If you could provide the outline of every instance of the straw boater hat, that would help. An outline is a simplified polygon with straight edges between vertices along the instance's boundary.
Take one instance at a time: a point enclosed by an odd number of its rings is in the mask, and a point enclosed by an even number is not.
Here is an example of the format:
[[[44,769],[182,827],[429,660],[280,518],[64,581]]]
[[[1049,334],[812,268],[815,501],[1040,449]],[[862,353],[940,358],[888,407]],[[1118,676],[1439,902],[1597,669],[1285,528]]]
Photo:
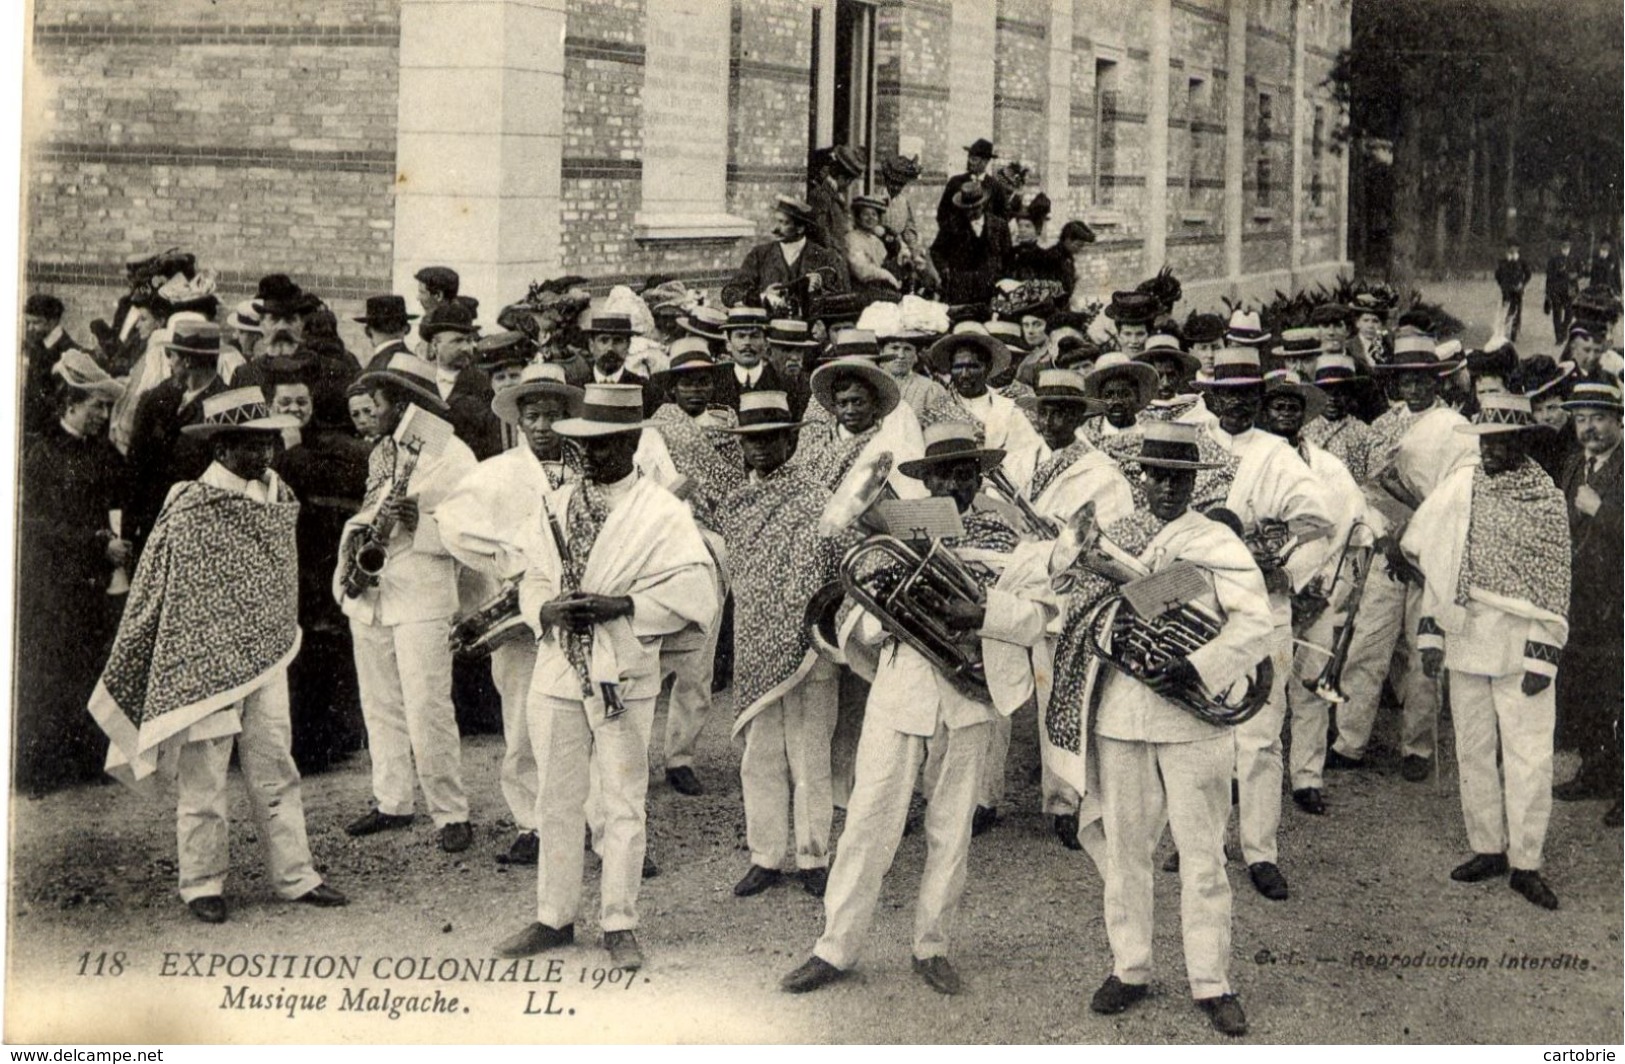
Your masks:
[[[1266,378],[1265,393],[1266,400],[1273,395],[1286,393],[1297,396],[1304,404],[1304,419],[1306,423],[1313,420],[1323,412],[1327,404],[1327,395],[1315,385],[1303,381],[1296,371],[1289,369],[1283,369],[1269,373]]]
[[[812,338],[808,323],[795,319],[773,319],[767,324],[766,339],[770,346],[806,349],[818,346],[818,342]]]
[[[1155,396],[1158,385],[1158,378],[1155,370],[1148,364],[1134,360],[1121,352],[1109,352],[1099,357],[1092,371],[1084,378],[1084,390],[1087,397],[1098,401],[1102,399],[1102,390],[1105,384],[1114,379],[1127,379],[1136,387],[1136,412],[1145,408]]]
[[[439,392],[435,365],[406,351],[399,351],[392,354],[389,360],[382,369],[365,372],[358,378],[357,384],[366,387],[384,383],[400,388],[422,402],[433,412],[442,413],[448,409]]]
[[[721,310],[707,306],[698,306],[689,311],[686,316],[679,318],[678,323],[684,331],[708,340],[720,341],[724,339],[722,331],[728,316]]]
[[[897,470],[904,475],[916,479],[922,479],[925,473],[935,467],[957,461],[974,460],[978,463],[979,471],[984,474],[999,466],[1006,454],[1005,450],[980,448],[975,427],[966,422],[955,420],[947,420],[927,426],[923,433],[925,448],[923,458],[900,463]]]
[[[1179,362],[1185,374],[1195,374],[1201,367],[1201,360],[1183,349],[1177,336],[1165,333],[1159,333],[1149,337],[1142,352],[1136,357],[1137,361],[1152,365],[1158,359],[1173,359]]]
[[[1607,410],[1619,415],[1625,412],[1620,389],[1606,382],[1600,381],[1581,381],[1574,386],[1568,400],[1562,404],[1563,409],[1572,411],[1579,410]]]
[[[262,333],[262,329],[259,313],[255,308],[253,300],[246,300],[237,304],[227,319],[226,324],[238,332],[255,333]]]
[[[211,322],[184,320],[173,323],[171,339],[163,344],[165,351],[190,359],[218,358],[221,348],[221,334],[219,326]]]
[[[1433,337],[1420,333],[1395,336],[1392,358],[1384,363],[1378,363],[1372,367],[1373,373],[1389,373],[1409,371],[1432,371],[1441,376],[1449,375],[1461,366],[1461,362],[1442,358]]]
[[[1551,427],[1534,420],[1530,401],[1527,397],[1503,394],[1481,396],[1479,400],[1480,412],[1473,417],[1471,424],[1460,424],[1453,427],[1456,433],[1482,436],[1486,435],[1539,430],[1551,431]]]
[[[1022,410],[1031,410],[1043,405],[1080,405],[1088,407],[1100,407],[1098,400],[1090,398],[1087,392],[1084,376],[1072,370],[1047,368],[1040,371],[1037,377],[1033,395],[1017,397],[1016,403]]]
[[[927,362],[938,373],[948,373],[955,353],[963,349],[973,349],[980,353],[988,364],[986,376],[991,379],[1000,375],[1009,367],[1011,360],[1009,348],[1005,344],[983,332],[966,331],[945,336],[931,345],[926,354]]]
[[[598,437],[640,430],[645,424],[643,416],[643,389],[637,385],[588,383],[585,387],[580,414],[555,423],[553,427],[558,434],[574,438]]]
[[[1520,386],[1532,404],[1564,386],[1577,372],[1577,365],[1571,361],[1556,362],[1548,356],[1534,356],[1522,364],[1518,370]]]
[[[1200,461],[1197,440],[1197,426],[1185,423],[1156,421],[1147,423],[1143,429],[1141,449],[1138,455],[1125,457],[1123,463],[1148,467],[1196,471],[1217,468],[1219,464]]]
[[[1248,346],[1261,345],[1271,339],[1272,334],[1263,328],[1260,314],[1256,311],[1250,311],[1238,308],[1231,314],[1224,337],[1226,343],[1232,346]]]
[[[1321,339],[1318,329],[1304,327],[1286,329],[1282,331],[1280,342],[1270,351],[1274,357],[1281,360],[1292,360],[1314,358],[1328,351]]]
[[[116,401],[123,395],[125,388],[123,384],[106,373],[87,352],[76,349],[66,349],[52,367],[51,373],[66,386],[88,393],[98,398]]]
[[[883,215],[889,206],[889,202],[884,196],[858,195],[852,198],[850,206],[853,211],[865,207],[873,209]]]
[[[1340,387],[1364,382],[1366,378],[1359,371],[1359,366],[1350,355],[1339,353],[1326,353],[1316,359],[1313,368],[1313,384],[1323,390],[1329,387]]]
[[[739,403],[737,427],[722,430],[732,435],[742,435],[798,429],[805,423],[792,420],[786,392],[773,390],[741,393]]]
[[[1255,347],[1238,346],[1222,348],[1215,354],[1212,375],[1195,381],[1194,386],[1200,388],[1222,388],[1260,386],[1264,383],[1259,352]]]
[[[506,366],[523,365],[528,363],[538,351],[537,345],[525,333],[514,331],[503,331],[480,339],[476,344],[477,364],[489,373]]]
[[[666,368],[656,375],[663,384],[675,384],[675,377],[680,374],[685,376],[699,374],[710,375],[714,380],[720,371],[727,372],[729,367],[714,360],[708,342],[698,337],[684,337],[674,342],[669,349],[669,360]]]
[[[810,389],[815,400],[827,411],[834,413],[834,382],[837,377],[850,374],[866,381],[877,393],[877,418],[883,418],[897,408],[900,398],[899,386],[891,376],[876,365],[870,358],[844,356],[835,358],[820,365],[810,377]]]
[[[1014,353],[1025,354],[1029,349],[1020,324],[1012,321],[994,320],[986,323],[985,327],[988,335],[1002,343]]]
[[[588,316],[587,323],[580,329],[584,333],[590,335],[600,334],[626,337],[630,338],[634,333],[631,316],[624,314],[608,314],[600,312],[594,312]]]
[[[495,395],[491,403],[491,409],[500,420],[511,425],[518,425],[521,401],[540,395],[555,395],[566,401],[566,416],[573,418],[581,416],[584,397],[583,389],[568,383],[564,369],[556,363],[541,363],[526,366],[518,383]]]
[[[766,311],[760,308],[747,306],[730,307],[720,330],[725,333],[739,329],[757,328],[765,331],[769,324],[769,317]]]
[[[262,391],[259,387],[244,387],[205,397],[202,407],[203,420],[199,423],[183,426],[181,431],[189,436],[211,437],[232,432],[255,432],[280,433],[283,429],[299,427],[299,418],[292,415],[273,415]]]
[[[810,205],[800,199],[779,194],[775,199],[774,210],[785,213],[791,219],[808,226],[816,225],[816,218]]]

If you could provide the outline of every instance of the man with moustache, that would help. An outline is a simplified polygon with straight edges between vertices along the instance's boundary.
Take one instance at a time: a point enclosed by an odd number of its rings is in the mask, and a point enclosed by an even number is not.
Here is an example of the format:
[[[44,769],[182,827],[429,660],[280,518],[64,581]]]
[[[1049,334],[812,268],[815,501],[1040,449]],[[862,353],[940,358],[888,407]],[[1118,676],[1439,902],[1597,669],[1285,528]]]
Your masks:
[[[845,255],[809,240],[809,232],[817,224],[812,208],[803,201],[780,195],[776,199],[771,232],[775,240],[752,247],[733,278],[722,288],[721,299],[728,307],[743,304],[765,306],[770,298],[811,276],[817,276],[816,285],[829,295],[849,292],[850,282]]]
[[[453,300],[437,306],[430,311],[419,326],[419,333],[428,346],[427,360],[435,365],[437,391],[449,410],[449,420],[458,436],[481,461],[502,451],[501,423],[491,410],[492,390],[489,379],[474,363],[478,329],[473,322],[473,314],[462,301]]]

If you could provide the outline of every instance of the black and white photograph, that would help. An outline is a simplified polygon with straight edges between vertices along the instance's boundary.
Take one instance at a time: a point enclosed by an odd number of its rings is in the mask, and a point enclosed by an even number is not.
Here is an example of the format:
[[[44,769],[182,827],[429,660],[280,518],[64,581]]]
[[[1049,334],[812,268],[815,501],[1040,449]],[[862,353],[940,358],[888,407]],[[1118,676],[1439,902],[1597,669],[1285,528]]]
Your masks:
[[[0,597],[10,595],[2,1040],[9,1046],[117,1048],[139,1063],[191,1046],[474,1046],[687,1045],[1499,1046],[1520,1060],[1610,1062],[1625,1044],[1622,709],[1625,704],[1625,328],[1625,8],[1602,0],[26,0],[7,36],[17,249],[0,321],[17,335]]]

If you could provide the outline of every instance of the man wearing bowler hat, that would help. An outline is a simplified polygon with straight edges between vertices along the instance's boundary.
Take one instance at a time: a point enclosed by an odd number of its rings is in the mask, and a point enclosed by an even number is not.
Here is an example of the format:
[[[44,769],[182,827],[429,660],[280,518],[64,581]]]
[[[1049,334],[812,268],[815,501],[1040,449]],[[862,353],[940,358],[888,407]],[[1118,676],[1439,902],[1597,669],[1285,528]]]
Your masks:
[[[520,584],[520,613],[540,638],[527,709],[539,771],[537,814],[539,845],[536,921],[496,946],[498,956],[519,958],[572,945],[582,897],[583,839],[590,771],[596,767],[604,817],[599,925],[613,965],[636,970],[644,959],[634,932],[639,923],[637,900],[645,849],[649,743],[660,682],[661,643],[687,629],[707,630],[718,614],[712,558],[685,505],[635,469],[634,458],[643,429],[642,391],[635,386],[588,384],[580,416],[554,423],[554,431],[582,445],[583,477],[552,495],[527,554],[528,568]]]
[[[1540,874],[1543,844],[1551,808],[1555,695],[1552,686],[1569,630],[1570,582],[1569,526],[1563,493],[1526,454],[1529,435],[1552,430],[1534,421],[1528,399],[1522,396],[1487,395],[1473,423],[1454,425],[1454,434],[1478,438],[1480,463],[1457,466],[1420,505],[1402,539],[1402,548],[1425,578],[1416,630],[1423,670],[1432,678],[1448,668],[1463,810],[1472,857],[1449,873],[1458,882],[1479,882],[1511,872],[1509,886],[1537,907],[1558,909],[1558,898]]]
[[[370,754],[375,808],[346,827],[348,835],[361,836],[409,827],[414,817],[414,768],[443,851],[450,853],[465,851],[473,842],[468,799],[462,782],[460,740],[452,698],[452,657],[447,637],[450,620],[459,608],[457,564],[442,542],[434,509],[477,464],[467,445],[431,421],[424,444],[400,496],[393,491],[410,452],[394,438],[401,423],[415,408],[443,421],[449,412],[437,388],[435,366],[407,353],[396,353],[384,368],[363,374],[358,383],[370,389],[380,437],[370,456],[365,499],[359,513],[348,523],[332,590],[350,623]],[[385,547],[387,558],[375,585],[350,595],[343,584],[351,553],[349,540],[382,520],[393,522]]]
[[[459,437],[481,461],[502,452],[501,423],[491,411],[492,387],[486,374],[474,364],[478,331],[472,313],[462,301],[453,300],[437,306],[429,312],[419,326],[419,332],[428,347],[428,360],[434,364],[437,392],[449,411],[448,419]]]
[[[979,138],[964,148],[967,158],[965,171],[949,178],[945,186],[937,208],[936,219],[940,230],[958,210],[955,200],[966,184],[987,188],[990,196],[985,209],[1003,220],[1010,214],[1009,206],[996,190],[997,184],[989,179],[988,168],[991,160],[999,158],[991,141],[985,138]]]
[[[258,388],[213,393],[202,401],[199,419],[180,430],[210,450],[213,459],[197,478],[171,487],[131,586],[119,631],[89,710],[110,738],[108,772],[131,784],[162,769],[176,780],[179,890],[194,918],[212,924],[227,920],[224,886],[228,870],[228,770],[235,745],[255,826],[264,847],[271,886],[282,898],[319,907],[344,906],[346,897],[324,883],[314,867],[307,838],[299,773],[292,758],[287,669],[300,644],[295,526],[300,503],[269,467],[293,418],[273,416]]]
[[[366,337],[373,346],[372,353],[364,368],[369,372],[381,369],[395,353],[403,351],[410,352],[407,342],[412,323],[419,315],[407,313],[405,299],[396,295],[374,295],[367,298],[363,315],[351,319],[363,326]]]
[[[847,254],[847,236],[852,228],[850,189],[853,182],[864,173],[864,161],[858,150],[848,145],[839,145],[830,152],[829,164],[825,172],[809,191],[807,202],[813,217],[813,224],[809,230],[810,239],[842,257]]]
[[[721,301],[730,306],[745,304],[760,306],[808,277],[817,277],[816,285],[824,292],[834,294],[848,292],[850,285],[845,254],[821,245],[809,236],[817,220],[808,203],[786,196],[777,196],[771,229],[774,240],[752,247],[733,278],[722,288]]]
[[[931,246],[933,260],[942,278],[942,300],[951,305],[987,304],[993,296],[995,282],[1003,276],[1012,243],[1007,220],[990,209],[994,195],[987,182],[966,181],[946,200],[951,212],[939,224],[939,231]]]

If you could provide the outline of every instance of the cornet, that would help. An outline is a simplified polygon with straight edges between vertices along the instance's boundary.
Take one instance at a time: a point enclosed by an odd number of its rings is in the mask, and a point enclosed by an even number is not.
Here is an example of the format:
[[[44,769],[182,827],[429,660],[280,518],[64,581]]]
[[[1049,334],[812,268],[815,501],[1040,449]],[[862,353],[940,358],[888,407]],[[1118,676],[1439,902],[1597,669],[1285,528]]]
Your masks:
[[[1352,566],[1355,574],[1351,588],[1343,603],[1343,621],[1336,629],[1329,648],[1301,639],[1294,639],[1295,644],[1327,657],[1326,663],[1314,679],[1303,679],[1303,684],[1310,692],[1328,702],[1338,704],[1347,703],[1348,697],[1341,687],[1341,680],[1352,643],[1357,614],[1374,559],[1374,546],[1369,544],[1355,545],[1356,531],[1364,528],[1369,538],[1370,527],[1365,521],[1356,520],[1350,529],[1329,587],[1328,594],[1337,587],[1346,564]]]
[[[989,487],[1019,512],[1026,530],[1033,538],[1040,540],[1054,540],[1061,534],[1060,526],[1053,520],[1039,513],[1017,488],[1002,468],[995,467],[984,475]]]

